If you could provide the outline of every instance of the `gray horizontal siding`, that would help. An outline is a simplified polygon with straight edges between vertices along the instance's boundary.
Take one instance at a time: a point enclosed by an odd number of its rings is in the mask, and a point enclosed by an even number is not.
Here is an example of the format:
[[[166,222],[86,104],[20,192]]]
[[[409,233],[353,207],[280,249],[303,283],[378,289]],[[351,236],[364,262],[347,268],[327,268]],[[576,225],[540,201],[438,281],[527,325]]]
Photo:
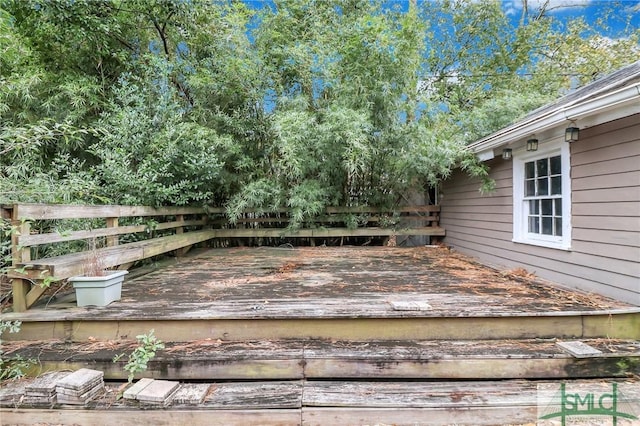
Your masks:
[[[584,177],[599,176],[611,176],[620,173],[633,172],[637,172],[638,164],[640,161],[640,156],[630,156],[630,157],[614,159],[606,162],[592,163],[584,167],[578,167],[574,170],[572,170],[572,179],[576,179]],[[581,141],[577,143],[583,143]]]
[[[637,217],[639,211],[637,202],[612,202],[606,203],[592,202],[590,203],[576,203],[573,205],[572,212],[574,216],[608,217],[606,216],[619,217],[628,217],[630,218]],[[634,189],[629,191],[634,191],[638,189]]]
[[[447,231],[445,242],[456,250],[469,254],[490,265],[502,268],[523,267],[540,277],[564,286],[605,295],[640,305],[640,114],[581,131],[580,140],[571,146],[572,188],[572,239],[570,251],[558,250],[512,242],[512,195],[511,162],[497,158],[487,163],[498,188],[494,193],[483,195],[478,192],[480,183],[457,171],[442,185],[441,224]]]
[[[508,267],[528,266],[533,271],[542,270],[555,271],[557,264],[557,256],[554,256],[555,251],[540,247],[521,244],[506,244],[506,240],[499,240],[475,232],[467,233],[461,230],[454,233],[450,238],[486,247],[488,253],[510,261]],[[570,265],[571,269],[563,273],[577,277],[582,277],[587,272],[593,280],[605,283],[616,275],[624,282],[631,283],[637,279],[638,263],[632,261],[614,258],[609,258],[606,262],[602,262],[602,256],[572,251],[567,253],[562,262],[566,267]],[[493,262],[494,266],[501,264]]]
[[[600,176],[587,176],[580,178],[574,177],[572,183],[573,190],[576,191],[594,189],[602,189],[606,188],[611,179],[616,179],[620,188],[633,188],[637,186],[638,178],[638,171],[630,171],[632,172],[620,173],[612,173],[608,175]]]
[[[637,276],[623,275],[617,272],[600,271],[591,267],[589,263],[578,263],[574,264],[558,261],[557,257],[551,258],[537,257],[531,249],[540,247],[528,246],[520,252],[514,249],[523,245],[514,243],[510,248],[503,248],[490,244],[496,240],[471,235],[457,234],[450,235],[448,228],[446,242],[456,250],[474,257],[486,264],[501,269],[508,269],[522,267],[539,277],[561,286],[605,295],[617,299],[640,305],[640,301],[637,289]],[[627,266],[633,271],[637,264],[628,261]]]

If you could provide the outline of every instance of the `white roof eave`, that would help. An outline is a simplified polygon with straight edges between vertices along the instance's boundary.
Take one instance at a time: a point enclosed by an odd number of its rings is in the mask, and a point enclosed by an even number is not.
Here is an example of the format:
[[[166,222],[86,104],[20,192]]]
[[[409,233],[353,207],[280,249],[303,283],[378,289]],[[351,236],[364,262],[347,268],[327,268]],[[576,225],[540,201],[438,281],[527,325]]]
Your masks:
[[[535,133],[540,133],[557,126],[589,117],[608,111],[618,109],[626,116],[640,112],[640,82],[590,99],[582,100],[564,106],[540,116],[534,116],[527,120],[518,122],[480,140],[469,145],[468,149],[477,154],[482,161],[486,158],[493,157],[489,153],[494,149],[529,136]]]

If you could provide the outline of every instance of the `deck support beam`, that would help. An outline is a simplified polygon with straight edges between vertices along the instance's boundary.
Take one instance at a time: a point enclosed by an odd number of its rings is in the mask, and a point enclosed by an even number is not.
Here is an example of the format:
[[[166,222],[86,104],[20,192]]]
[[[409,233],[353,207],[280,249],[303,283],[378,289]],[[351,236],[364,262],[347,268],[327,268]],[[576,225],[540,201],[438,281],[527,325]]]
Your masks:
[[[27,300],[27,295],[30,291],[31,285],[29,281],[24,279],[20,279],[14,278],[12,282],[13,312],[24,312],[28,309]]]

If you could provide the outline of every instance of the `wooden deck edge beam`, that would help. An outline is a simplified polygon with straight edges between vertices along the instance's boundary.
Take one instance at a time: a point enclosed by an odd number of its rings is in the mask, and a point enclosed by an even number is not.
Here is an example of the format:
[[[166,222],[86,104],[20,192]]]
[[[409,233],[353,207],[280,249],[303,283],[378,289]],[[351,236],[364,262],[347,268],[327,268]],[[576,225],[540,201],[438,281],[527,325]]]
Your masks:
[[[160,356],[149,362],[145,377],[168,380],[240,380],[353,379],[385,380],[396,379],[457,380],[499,380],[532,379],[556,380],[602,378],[625,378],[640,372],[634,365],[640,365],[640,356],[597,357],[578,359],[569,356],[562,358],[487,358],[463,357],[452,359],[400,359],[392,358],[385,360],[363,358],[359,359],[335,357],[321,358],[293,357],[286,359],[209,359],[189,357],[184,359],[167,359]],[[29,372],[32,377],[51,371],[77,370],[81,368],[89,368],[103,371],[105,380],[127,381],[127,374],[120,365],[114,364],[112,359],[70,359],[50,360],[42,356]]]
[[[435,408],[401,407],[388,408],[346,407],[303,407],[302,412],[302,425],[319,426],[330,424],[373,425],[408,425],[435,426],[461,424],[472,424],[477,426],[503,424],[535,424],[537,420],[537,405],[507,407],[494,406],[460,409],[452,407]]]
[[[446,408],[415,408],[411,407],[387,408],[340,407],[336,408],[318,407],[307,407],[295,409],[268,409],[256,410],[194,409],[152,410],[126,409],[96,410],[70,409],[22,409],[0,408],[3,424],[20,425],[47,424],[104,424],[105,415],[109,417],[109,423],[121,426],[136,426],[142,424],[187,424],[191,426],[244,426],[251,424],[288,426],[293,425],[363,424],[426,425],[460,424],[495,425],[497,421],[506,424],[534,424],[537,419],[537,406],[527,406],[501,407],[497,406],[466,409]]]
[[[119,339],[146,333],[154,328],[159,338],[165,341],[187,341],[210,338],[234,341],[300,339],[307,338],[341,340],[416,340],[440,339],[461,340],[550,338],[603,338],[640,340],[640,314],[577,316],[479,317],[345,318],[293,318],[271,319],[266,318],[240,319],[132,319],[108,319],[90,318],[73,320],[62,318],[44,322],[36,313],[32,315],[6,314],[4,320],[22,320],[22,326],[19,333],[5,335],[6,340],[34,340],[65,339],[71,341],[85,341],[90,337],[102,340]]]
[[[364,424],[425,425],[461,424],[495,425],[497,421],[506,424],[534,424],[537,419],[537,406],[516,406],[514,407],[484,407],[468,409],[442,408],[383,408],[341,407],[337,408],[315,407],[307,407],[295,409],[268,409],[256,410],[194,409],[152,410],[126,409],[96,410],[70,409],[21,409],[1,408],[0,413],[4,424],[21,425],[46,424],[104,424],[105,415],[109,417],[109,423],[121,426],[136,426],[142,424],[187,424],[191,426],[244,426],[251,424],[287,426],[292,425]]]
[[[301,418],[301,409],[249,409],[245,410],[217,409],[178,409],[144,410],[134,408],[103,410],[89,410],[69,408],[65,409],[22,409],[0,408],[0,415],[3,424],[20,425],[49,424],[69,424],[94,425],[105,424],[105,416],[108,416],[108,424],[123,426],[138,426],[142,424],[206,426],[214,425],[229,426],[245,426],[249,424],[274,425],[299,425]]]
[[[496,424],[532,424],[537,422],[540,408],[560,409],[561,399],[540,399],[540,390],[559,393],[560,383],[556,381],[503,380],[499,381],[394,381],[390,382],[370,381],[308,381],[215,383],[202,403],[190,406],[176,405],[139,408],[125,401],[115,399],[116,383],[110,386],[111,392],[99,400],[90,402],[87,407],[57,406],[38,409],[24,407],[19,401],[6,399],[0,412],[4,424],[101,424],[106,417],[110,423],[122,425],[145,424],[279,424],[325,425],[330,424],[471,424],[477,425]],[[579,389],[599,395],[610,392],[614,383],[626,402],[618,406],[627,414],[637,414],[636,408],[640,402],[638,379],[568,380],[563,382],[568,389]],[[19,390],[14,388],[12,397],[19,397]],[[539,407],[541,400],[545,407]]]
[[[226,408],[220,404],[176,407],[140,408],[117,404],[107,407],[81,407],[59,406],[55,408],[33,408],[11,407],[0,408],[3,424],[25,425],[38,424],[103,424],[106,417],[110,423],[125,426],[141,424],[235,425],[254,424],[271,425],[386,424],[407,425],[411,424],[430,425],[457,424],[489,425],[502,424],[534,424],[538,422],[541,408],[560,409],[560,403],[552,399],[545,407],[538,406],[541,402],[535,384],[502,382],[484,383],[449,383],[446,390],[435,384],[435,398],[430,402],[433,383],[414,386],[408,383],[394,383],[395,390],[382,387],[385,395],[375,392],[376,387],[368,383],[355,387],[348,383],[332,382],[328,384],[334,389],[341,386],[353,392],[360,388],[371,392],[367,395],[348,395],[339,392],[322,392],[322,386],[314,390],[314,384],[308,382],[297,389],[301,402],[298,407],[278,408],[257,408],[247,404],[246,408],[233,406]],[[640,400],[635,391],[626,402],[625,413],[633,415]],[[585,386],[588,391],[594,386],[601,392],[604,388],[596,383],[577,381],[568,385]],[[256,382],[253,388],[258,389],[261,384]],[[307,396],[309,390],[315,394],[311,397]],[[559,383],[551,383],[555,387],[559,387]],[[259,401],[259,394],[253,397]]]
[[[56,406],[39,409],[26,407],[7,398],[0,409],[4,424],[79,424],[103,424],[103,419],[108,418],[110,423],[124,425],[143,424],[266,424],[301,424],[305,425],[350,424],[467,424],[482,425],[536,423],[540,408],[558,410],[562,403],[560,399],[540,399],[540,390],[559,393],[560,385],[557,381],[538,381],[515,380],[511,381],[420,381],[416,382],[334,381],[311,381],[214,383],[204,401],[192,406],[176,405],[139,408],[129,402],[115,400],[116,383],[110,386],[111,392],[99,400],[90,402],[87,407]],[[638,379],[610,380],[563,380],[568,389],[579,389],[599,395],[610,392],[614,382],[626,401],[618,406],[622,412],[633,415],[640,401]],[[19,392],[15,388],[12,397],[19,397]]]

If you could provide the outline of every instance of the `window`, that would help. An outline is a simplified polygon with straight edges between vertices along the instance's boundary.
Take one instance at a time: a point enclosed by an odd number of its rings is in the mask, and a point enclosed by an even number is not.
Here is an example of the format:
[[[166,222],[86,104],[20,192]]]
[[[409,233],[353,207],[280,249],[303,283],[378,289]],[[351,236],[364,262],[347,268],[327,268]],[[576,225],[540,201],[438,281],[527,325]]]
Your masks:
[[[570,249],[570,187],[568,144],[554,143],[534,153],[519,151],[514,154],[513,174],[514,190],[514,241],[556,248]]]

